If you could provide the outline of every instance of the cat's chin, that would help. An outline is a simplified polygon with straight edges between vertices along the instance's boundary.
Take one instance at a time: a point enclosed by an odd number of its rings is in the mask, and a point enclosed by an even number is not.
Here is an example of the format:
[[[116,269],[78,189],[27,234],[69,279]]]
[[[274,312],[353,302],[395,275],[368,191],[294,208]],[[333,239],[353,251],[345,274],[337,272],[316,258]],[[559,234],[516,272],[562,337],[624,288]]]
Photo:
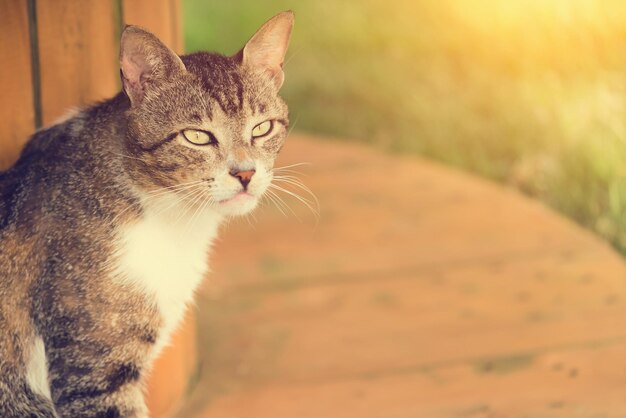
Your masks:
[[[241,192],[232,197],[218,202],[218,208],[221,213],[228,216],[240,216],[248,213],[255,209],[258,204],[259,199],[257,197],[245,192]]]

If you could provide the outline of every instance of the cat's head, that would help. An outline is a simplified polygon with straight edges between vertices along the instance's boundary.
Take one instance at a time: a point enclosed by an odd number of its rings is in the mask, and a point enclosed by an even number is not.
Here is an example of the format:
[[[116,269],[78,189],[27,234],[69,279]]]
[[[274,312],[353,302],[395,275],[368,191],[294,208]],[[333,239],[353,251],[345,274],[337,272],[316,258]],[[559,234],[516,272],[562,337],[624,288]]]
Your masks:
[[[133,158],[124,160],[137,187],[149,196],[166,195],[171,199],[179,199],[182,207],[202,206],[226,215],[245,214],[255,207],[271,182],[273,164],[285,140],[288,127],[288,108],[278,94],[284,79],[282,68],[294,20],[292,12],[283,12],[266,22],[236,55],[229,57],[211,53],[201,52],[179,57],[152,34],[140,28],[129,26],[122,33],[120,59],[123,88],[131,103],[127,112],[128,126],[124,151]]]

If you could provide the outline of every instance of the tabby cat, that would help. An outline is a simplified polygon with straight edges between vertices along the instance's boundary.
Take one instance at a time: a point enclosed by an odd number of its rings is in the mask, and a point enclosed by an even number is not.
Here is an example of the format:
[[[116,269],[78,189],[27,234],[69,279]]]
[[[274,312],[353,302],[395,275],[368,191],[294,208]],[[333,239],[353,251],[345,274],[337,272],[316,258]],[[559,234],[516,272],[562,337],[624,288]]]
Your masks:
[[[111,418],[148,416],[141,389],[152,362],[180,320],[207,268],[207,253],[222,220],[252,211],[270,184],[274,161],[284,143],[288,125],[288,109],[278,93],[284,78],[282,67],[293,24],[293,13],[284,11],[265,23],[237,55],[230,56],[201,52],[178,57],[152,34],[135,26],[127,26],[121,35],[120,62],[123,90],[111,99],[85,109],[66,120],[33,134],[16,165],[0,175],[0,418],[90,417]]]

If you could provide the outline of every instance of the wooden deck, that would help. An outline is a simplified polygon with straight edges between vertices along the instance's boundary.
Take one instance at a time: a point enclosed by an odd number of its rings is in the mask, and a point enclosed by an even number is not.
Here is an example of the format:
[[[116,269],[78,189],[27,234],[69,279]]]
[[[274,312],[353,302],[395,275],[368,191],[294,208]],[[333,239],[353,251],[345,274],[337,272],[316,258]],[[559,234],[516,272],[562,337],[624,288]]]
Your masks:
[[[484,418],[489,417],[572,418],[626,417],[626,268],[622,259],[606,244],[541,205],[506,189],[423,160],[385,155],[359,146],[294,136],[286,147],[280,165],[307,161],[305,182],[317,193],[322,207],[319,225],[304,207],[291,203],[302,222],[268,207],[257,213],[253,228],[244,220],[225,230],[212,258],[213,274],[199,296],[199,322],[201,329],[201,380],[187,407],[179,416],[202,418]]]

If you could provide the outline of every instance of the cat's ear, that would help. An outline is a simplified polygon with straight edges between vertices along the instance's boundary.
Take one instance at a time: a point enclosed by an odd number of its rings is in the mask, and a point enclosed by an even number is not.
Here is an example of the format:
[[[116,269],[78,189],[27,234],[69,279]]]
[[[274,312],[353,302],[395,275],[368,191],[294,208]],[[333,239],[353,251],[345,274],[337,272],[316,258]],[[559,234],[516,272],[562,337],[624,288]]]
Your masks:
[[[268,71],[278,89],[282,86],[284,80],[283,65],[284,60],[287,50],[294,21],[294,13],[291,11],[285,11],[275,16],[265,23],[253,36],[239,53],[238,58],[242,61],[242,65],[261,71]]]
[[[186,71],[185,67],[179,56],[162,43],[156,36],[136,26],[126,26],[121,35],[120,50],[120,69],[123,88],[134,106],[139,104],[143,99],[147,91],[153,86],[167,80],[171,80],[175,76]]]

